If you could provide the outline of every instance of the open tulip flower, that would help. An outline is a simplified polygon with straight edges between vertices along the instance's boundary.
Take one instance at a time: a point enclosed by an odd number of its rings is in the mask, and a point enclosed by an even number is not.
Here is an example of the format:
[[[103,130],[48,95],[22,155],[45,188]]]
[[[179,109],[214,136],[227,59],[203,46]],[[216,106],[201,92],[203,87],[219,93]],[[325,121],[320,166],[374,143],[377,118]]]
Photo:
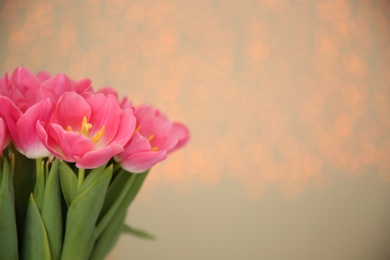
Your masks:
[[[48,73],[42,72],[35,75],[26,68],[16,68],[10,78],[7,73],[4,78],[0,79],[0,114],[5,120],[9,132],[12,137],[14,145],[17,150],[29,158],[40,158],[49,156],[50,153],[40,140],[37,134],[35,125],[39,121],[48,121],[52,114],[56,103],[61,96],[67,92],[75,92],[87,96],[92,95],[92,89],[90,80],[85,79],[75,82],[62,73],[50,78]]]
[[[8,131],[12,138],[13,143],[17,150],[29,158],[38,158],[50,156],[49,152],[39,139],[35,127],[38,120],[48,120],[52,113],[54,106],[53,102],[48,99],[43,100],[31,106],[23,113],[8,97],[0,96],[0,115],[4,118]]]
[[[126,97],[120,101],[115,89],[108,87],[95,91],[89,79],[73,80],[63,73],[52,76],[45,72],[35,74],[26,68],[16,68],[10,76],[6,74],[0,81],[0,242],[0,259],[59,259],[63,260],[102,259],[108,254],[122,232],[145,238],[154,238],[150,234],[127,226],[124,222],[127,210],[141,187],[151,167],[167,158],[168,154],[184,146],[189,141],[189,131],[185,125],[168,120],[159,110],[149,105],[134,106]]]
[[[189,136],[188,129],[183,125],[178,123],[174,123],[170,121],[157,109],[149,105],[143,105],[135,109],[134,114],[137,120],[137,127],[129,142],[126,144],[124,152],[117,155],[115,159],[120,162],[122,167],[128,171],[136,173],[144,172],[145,171],[166,158],[168,153],[169,153],[185,144],[188,140]]]
[[[5,147],[6,147],[9,140],[9,138],[7,136],[7,132],[5,126],[4,121],[0,116],[0,157],[2,154],[2,152]]]
[[[111,95],[106,95],[99,93],[86,99],[74,92],[67,92],[61,97],[49,122],[44,122],[40,121],[37,125],[38,132],[42,141],[52,154],[61,159],[70,162],[76,162],[76,166],[80,168],[96,168],[106,163],[114,156],[124,150],[124,146],[130,138],[135,128],[135,118],[131,109],[121,109],[115,96]]]

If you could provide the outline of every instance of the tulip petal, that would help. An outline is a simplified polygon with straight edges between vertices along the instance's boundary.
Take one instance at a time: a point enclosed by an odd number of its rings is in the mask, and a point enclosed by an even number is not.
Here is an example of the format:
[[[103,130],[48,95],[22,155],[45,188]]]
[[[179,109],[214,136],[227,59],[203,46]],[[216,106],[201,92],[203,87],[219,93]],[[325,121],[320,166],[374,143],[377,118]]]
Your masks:
[[[117,161],[120,161],[132,155],[133,154],[140,152],[144,152],[151,151],[151,147],[150,144],[147,139],[137,132],[134,132],[128,144],[126,144],[125,149],[122,153],[117,155],[116,158]]]
[[[105,128],[105,132],[102,138],[104,140],[103,143],[108,143],[112,141],[115,136],[117,132],[120,121],[120,116],[122,111],[115,96],[110,95],[106,96],[101,93],[99,93],[87,99],[93,112],[90,119],[90,123],[94,126],[91,133],[93,135],[102,129],[103,125]]]
[[[187,144],[190,138],[189,130],[188,129],[184,124],[178,123],[174,123],[172,126],[171,130],[171,134],[177,138],[178,140],[178,141],[175,147],[171,150],[168,152],[171,152],[180,148]]]
[[[51,92],[52,96],[51,98],[52,98],[56,101],[60,98],[63,93],[68,92],[73,90],[71,81],[65,74],[61,73],[49,79],[42,83],[41,88],[50,92]]]
[[[75,88],[76,93],[81,94],[83,94],[87,92],[91,92],[91,94],[93,90],[91,84],[91,80],[86,78],[75,82],[74,88]]]
[[[18,137],[14,142],[16,148],[28,158],[38,158],[45,157],[50,155],[50,153],[45,147],[41,141],[36,131],[36,125],[37,121],[48,121],[54,109],[54,104],[48,98],[32,106],[21,116],[16,125],[16,129]]]
[[[48,132],[47,131],[51,132],[49,131],[51,130],[45,130],[48,125],[48,123],[40,121],[38,121],[36,125],[36,128],[37,134],[39,138],[46,148],[55,156],[62,160],[66,160],[66,158],[63,154],[55,139],[54,139],[52,135],[48,134]]]
[[[27,103],[27,107],[23,107],[15,100],[11,98],[22,111],[23,112],[30,106],[34,104],[40,100],[40,88],[41,82],[31,71],[26,68],[21,67],[14,70],[12,76],[13,88],[18,89]]]
[[[169,134],[169,131],[173,123],[167,119],[164,115],[162,115],[160,111],[150,106],[142,106],[139,108],[137,108],[134,114],[137,120],[137,125],[138,123],[140,133],[144,136],[147,137],[151,135],[165,135]]]
[[[16,124],[22,115],[22,113],[16,106],[9,98],[4,96],[0,96],[0,105],[1,103],[0,110],[0,117],[2,117],[5,123],[6,128],[12,139],[15,140],[17,137],[16,132]]]
[[[73,92],[68,92],[63,94],[58,102],[55,112],[51,121],[60,125],[65,129],[69,126],[73,129],[73,131],[79,130],[84,116],[89,120],[91,115],[91,108],[89,104],[85,100],[83,97]]]
[[[42,82],[43,82],[47,80],[51,77],[50,74],[44,71],[40,71],[42,72],[38,72],[36,75],[37,78]]]
[[[10,82],[10,80],[7,72],[3,78],[0,78],[0,95],[6,95],[4,96],[8,95],[9,92],[11,87]]]
[[[127,171],[134,173],[141,173],[146,171],[159,162],[165,159],[166,159],[166,151],[162,150],[163,151],[151,152],[153,151],[147,152],[143,152],[134,154],[124,159],[121,163],[122,168],[126,170]]]
[[[4,122],[2,118],[0,118],[0,157],[2,154],[2,152],[6,145],[5,146],[6,142],[6,131]]]
[[[13,101],[22,112],[26,111],[29,105],[27,101],[24,96],[20,90],[14,87],[12,87],[8,94],[9,98]]]
[[[27,91],[33,91],[37,90],[40,86],[41,82],[29,69],[23,67],[19,67],[14,70],[12,74],[12,81],[22,92]]]
[[[120,122],[115,138],[114,137],[115,142],[120,144],[124,147],[128,142],[132,136],[134,132],[136,124],[136,120],[134,116],[132,114],[132,110],[128,109],[124,109],[121,114],[120,118]]]
[[[172,151],[176,146],[178,142],[178,140],[176,136],[169,134],[165,134],[167,135],[158,135],[152,140],[151,144],[153,147],[157,147],[160,150],[165,150],[168,152]]]
[[[130,109],[134,110],[134,106],[133,106],[132,102],[129,101],[127,97],[124,97],[120,103],[120,107],[123,109]]]
[[[68,158],[82,157],[89,151],[94,150],[94,145],[90,139],[83,135],[73,132],[68,132],[64,130],[61,126],[56,124],[52,124],[52,126],[54,139],[57,139],[59,143],[58,145],[60,146],[64,156]],[[70,161],[67,158],[66,161]]]
[[[155,109],[153,106],[147,105],[142,105],[138,107],[137,107],[135,111],[135,115],[137,119],[138,124],[142,122],[144,119],[148,118],[153,117],[155,113]]]
[[[97,150],[92,150],[88,152],[83,156],[74,156],[76,162],[76,166],[79,168],[89,169],[96,168],[106,163],[113,157],[117,154],[122,152],[124,147],[118,144],[112,144]]]
[[[104,87],[100,89],[96,92],[98,93],[102,93],[106,96],[110,95],[110,94],[116,97],[117,98],[118,98],[118,94],[116,90],[111,87]]]

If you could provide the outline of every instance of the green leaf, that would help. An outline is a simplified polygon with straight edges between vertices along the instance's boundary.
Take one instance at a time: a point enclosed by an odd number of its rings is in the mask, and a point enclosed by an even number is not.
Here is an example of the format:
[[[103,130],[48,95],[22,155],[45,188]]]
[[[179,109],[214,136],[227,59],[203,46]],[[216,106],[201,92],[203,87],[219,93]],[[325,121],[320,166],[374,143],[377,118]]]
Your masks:
[[[0,249],[0,259],[18,260],[18,246],[17,233],[15,213],[14,196],[14,191],[12,179],[7,159],[4,158],[3,169],[0,168],[0,180],[1,184],[0,189]]]
[[[63,232],[62,209],[62,196],[60,188],[59,171],[59,160],[55,159],[52,164],[48,175],[44,193],[42,209],[42,218],[45,225],[49,242],[51,255],[53,260],[60,259],[62,244]]]
[[[65,236],[61,258],[63,260],[67,260],[88,259],[94,232],[97,219],[103,205],[104,200],[112,175],[112,165],[111,167],[106,168],[102,174],[84,190],[74,198],[69,207],[67,215]]]
[[[138,193],[142,185],[148,174],[149,170],[143,173],[136,174],[135,173],[136,177],[133,184],[132,184],[131,188],[125,197],[124,202],[124,208],[126,208],[127,209],[133,201]]]
[[[155,236],[145,231],[138,229],[133,228],[125,224],[123,224],[122,229],[122,233],[130,234],[136,236],[140,238],[142,238],[150,240],[154,240],[156,239]]]
[[[96,242],[91,255],[90,260],[102,260],[111,250],[115,245],[120,235],[126,214],[126,210],[122,210],[116,214],[112,219],[110,223],[104,230]]]
[[[60,168],[60,179],[63,196],[64,196],[67,206],[70,207],[71,203],[76,196],[77,194],[77,178],[74,172],[73,171],[66,162],[62,161],[61,160],[59,170]]]
[[[99,218],[99,222],[103,216],[104,216],[117,200],[124,188],[124,187],[131,176],[128,172],[121,170],[117,175],[113,181],[111,183],[108,189],[107,193],[102,210],[100,214]]]
[[[26,231],[24,239],[24,245],[22,255],[22,259],[27,260],[32,259],[30,260],[38,259],[47,260],[51,259],[50,252],[49,243],[44,224],[41,217],[40,213],[35,201],[33,193],[30,196],[27,212],[26,219]]]
[[[17,151],[13,149],[14,155],[14,164],[14,170],[13,177],[14,187],[15,205],[15,209],[17,224],[18,236],[18,240],[19,248],[23,248],[23,243],[25,228],[27,207],[30,195],[34,190],[36,174],[35,173],[35,164],[34,160],[29,159]]]
[[[107,194],[105,204],[109,196],[109,192],[111,192],[111,196],[116,197],[112,194],[117,194],[117,200],[121,192],[118,191],[127,191],[125,197],[117,210],[99,236],[97,237],[98,232],[94,233],[97,240],[91,254],[90,260],[102,260],[112,249],[114,247],[122,232],[130,233],[139,237],[146,239],[155,239],[154,236],[144,231],[131,228],[130,227],[124,228],[124,223],[128,207],[134,199],[145,179],[148,173],[136,174],[132,174],[122,171],[113,182],[110,186]],[[122,188],[124,188],[129,182],[133,182],[128,190]],[[133,177],[134,181],[130,181]]]
[[[123,175],[128,175],[124,187],[120,191],[120,193],[112,205],[109,209],[104,215],[98,223],[94,236],[96,240],[110,222],[112,218],[121,208],[126,210],[134,199],[147,175],[148,171],[144,173],[134,174],[123,171]]]
[[[147,175],[148,172],[140,174],[133,174],[123,170],[112,183],[109,190],[111,196],[115,198],[114,203],[109,209],[98,224],[94,235],[96,242],[90,259],[103,259],[110,251],[113,248],[121,233],[125,217],[129,206],[134,199]],[[106,203],[109,196],[108,193],[106,197]]]
[[[105,170],[106,166],[106,164],[103,165],[90,171],[89,173],[81,185],[78,193],[79,193],[86,189],[92,182],[96,180],[97,177]]]

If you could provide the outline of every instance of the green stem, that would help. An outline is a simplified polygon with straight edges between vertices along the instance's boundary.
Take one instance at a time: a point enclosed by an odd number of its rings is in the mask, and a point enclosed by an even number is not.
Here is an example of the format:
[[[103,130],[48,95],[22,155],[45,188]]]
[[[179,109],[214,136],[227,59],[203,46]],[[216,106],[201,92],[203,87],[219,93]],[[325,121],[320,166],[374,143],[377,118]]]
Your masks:
[[[42,175],[42,158],[37,158],[36,161],[36,176],[38,180],[38,175],[39,177],[41,173]]]
[[[43,208],[42,207],[44,192],[45,184],[45,180],[43,164],[43,160],[42,158],[38,158],[35,160],[36,172],[36,179],[35,183],[34,192],[35,201],[39,209]]]
[[[78,175],[78,180],[77,189],[79,189],[83,181],[84,181],[85,169],[81,168],[79,168]]]

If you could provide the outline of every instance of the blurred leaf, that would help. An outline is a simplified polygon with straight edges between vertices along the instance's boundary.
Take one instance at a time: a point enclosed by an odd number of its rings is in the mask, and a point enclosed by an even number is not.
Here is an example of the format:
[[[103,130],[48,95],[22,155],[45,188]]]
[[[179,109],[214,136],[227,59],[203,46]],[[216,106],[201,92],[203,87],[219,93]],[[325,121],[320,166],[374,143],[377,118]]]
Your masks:
[[[50,252],[49,243],[44,224],[35,201],[32,193],[30,196],[27,212],[26,219],[26,228],[24,240],[24,245],[22,255],[22,259],[26,260],[43,259],[41,260],[51,259]]]
[[[123,224],[122,229],[122,233],[124,233],[136,236],[142,238],[150,240],[154,240],[156,239],[155,236],[145,231],[139,229],[135,229],[125,224]]]
[[[73,260],[82,259],[88,259],[88,255],[90,250],[96,223],[100,211],[101,211],[108,186],[112,176],[112,165],[104,170],[104,172],[93,182],[74,198],[68,210],[66,225],[65,235],[61,259],[69,259]]]
[[[60,168],[60,179],[62,191],[64,197],[68,207],[70,207],[71,203],[76,196],[77,194],[77,178],[75,174],[71,168],[70,168],[66,162],[62,161],[61,160],[59,170]]]
[[[2,170],[0,167],[0,180],[1,184],[0,189],[0,249],[0,259],[18,259],[18,245],[15,212],[14,195],[14,191],[12,179],[7,159],[4,158]]]
[[[49,242],[51,254],[52,259],[60,259],[61,250],[62,246],[63,230],[62,215],[62,196],[60,187],[59,172],[59,160],[55,159],[52,163],[45,187],[44,194],[42,209],[42,218],[45,225]]]

